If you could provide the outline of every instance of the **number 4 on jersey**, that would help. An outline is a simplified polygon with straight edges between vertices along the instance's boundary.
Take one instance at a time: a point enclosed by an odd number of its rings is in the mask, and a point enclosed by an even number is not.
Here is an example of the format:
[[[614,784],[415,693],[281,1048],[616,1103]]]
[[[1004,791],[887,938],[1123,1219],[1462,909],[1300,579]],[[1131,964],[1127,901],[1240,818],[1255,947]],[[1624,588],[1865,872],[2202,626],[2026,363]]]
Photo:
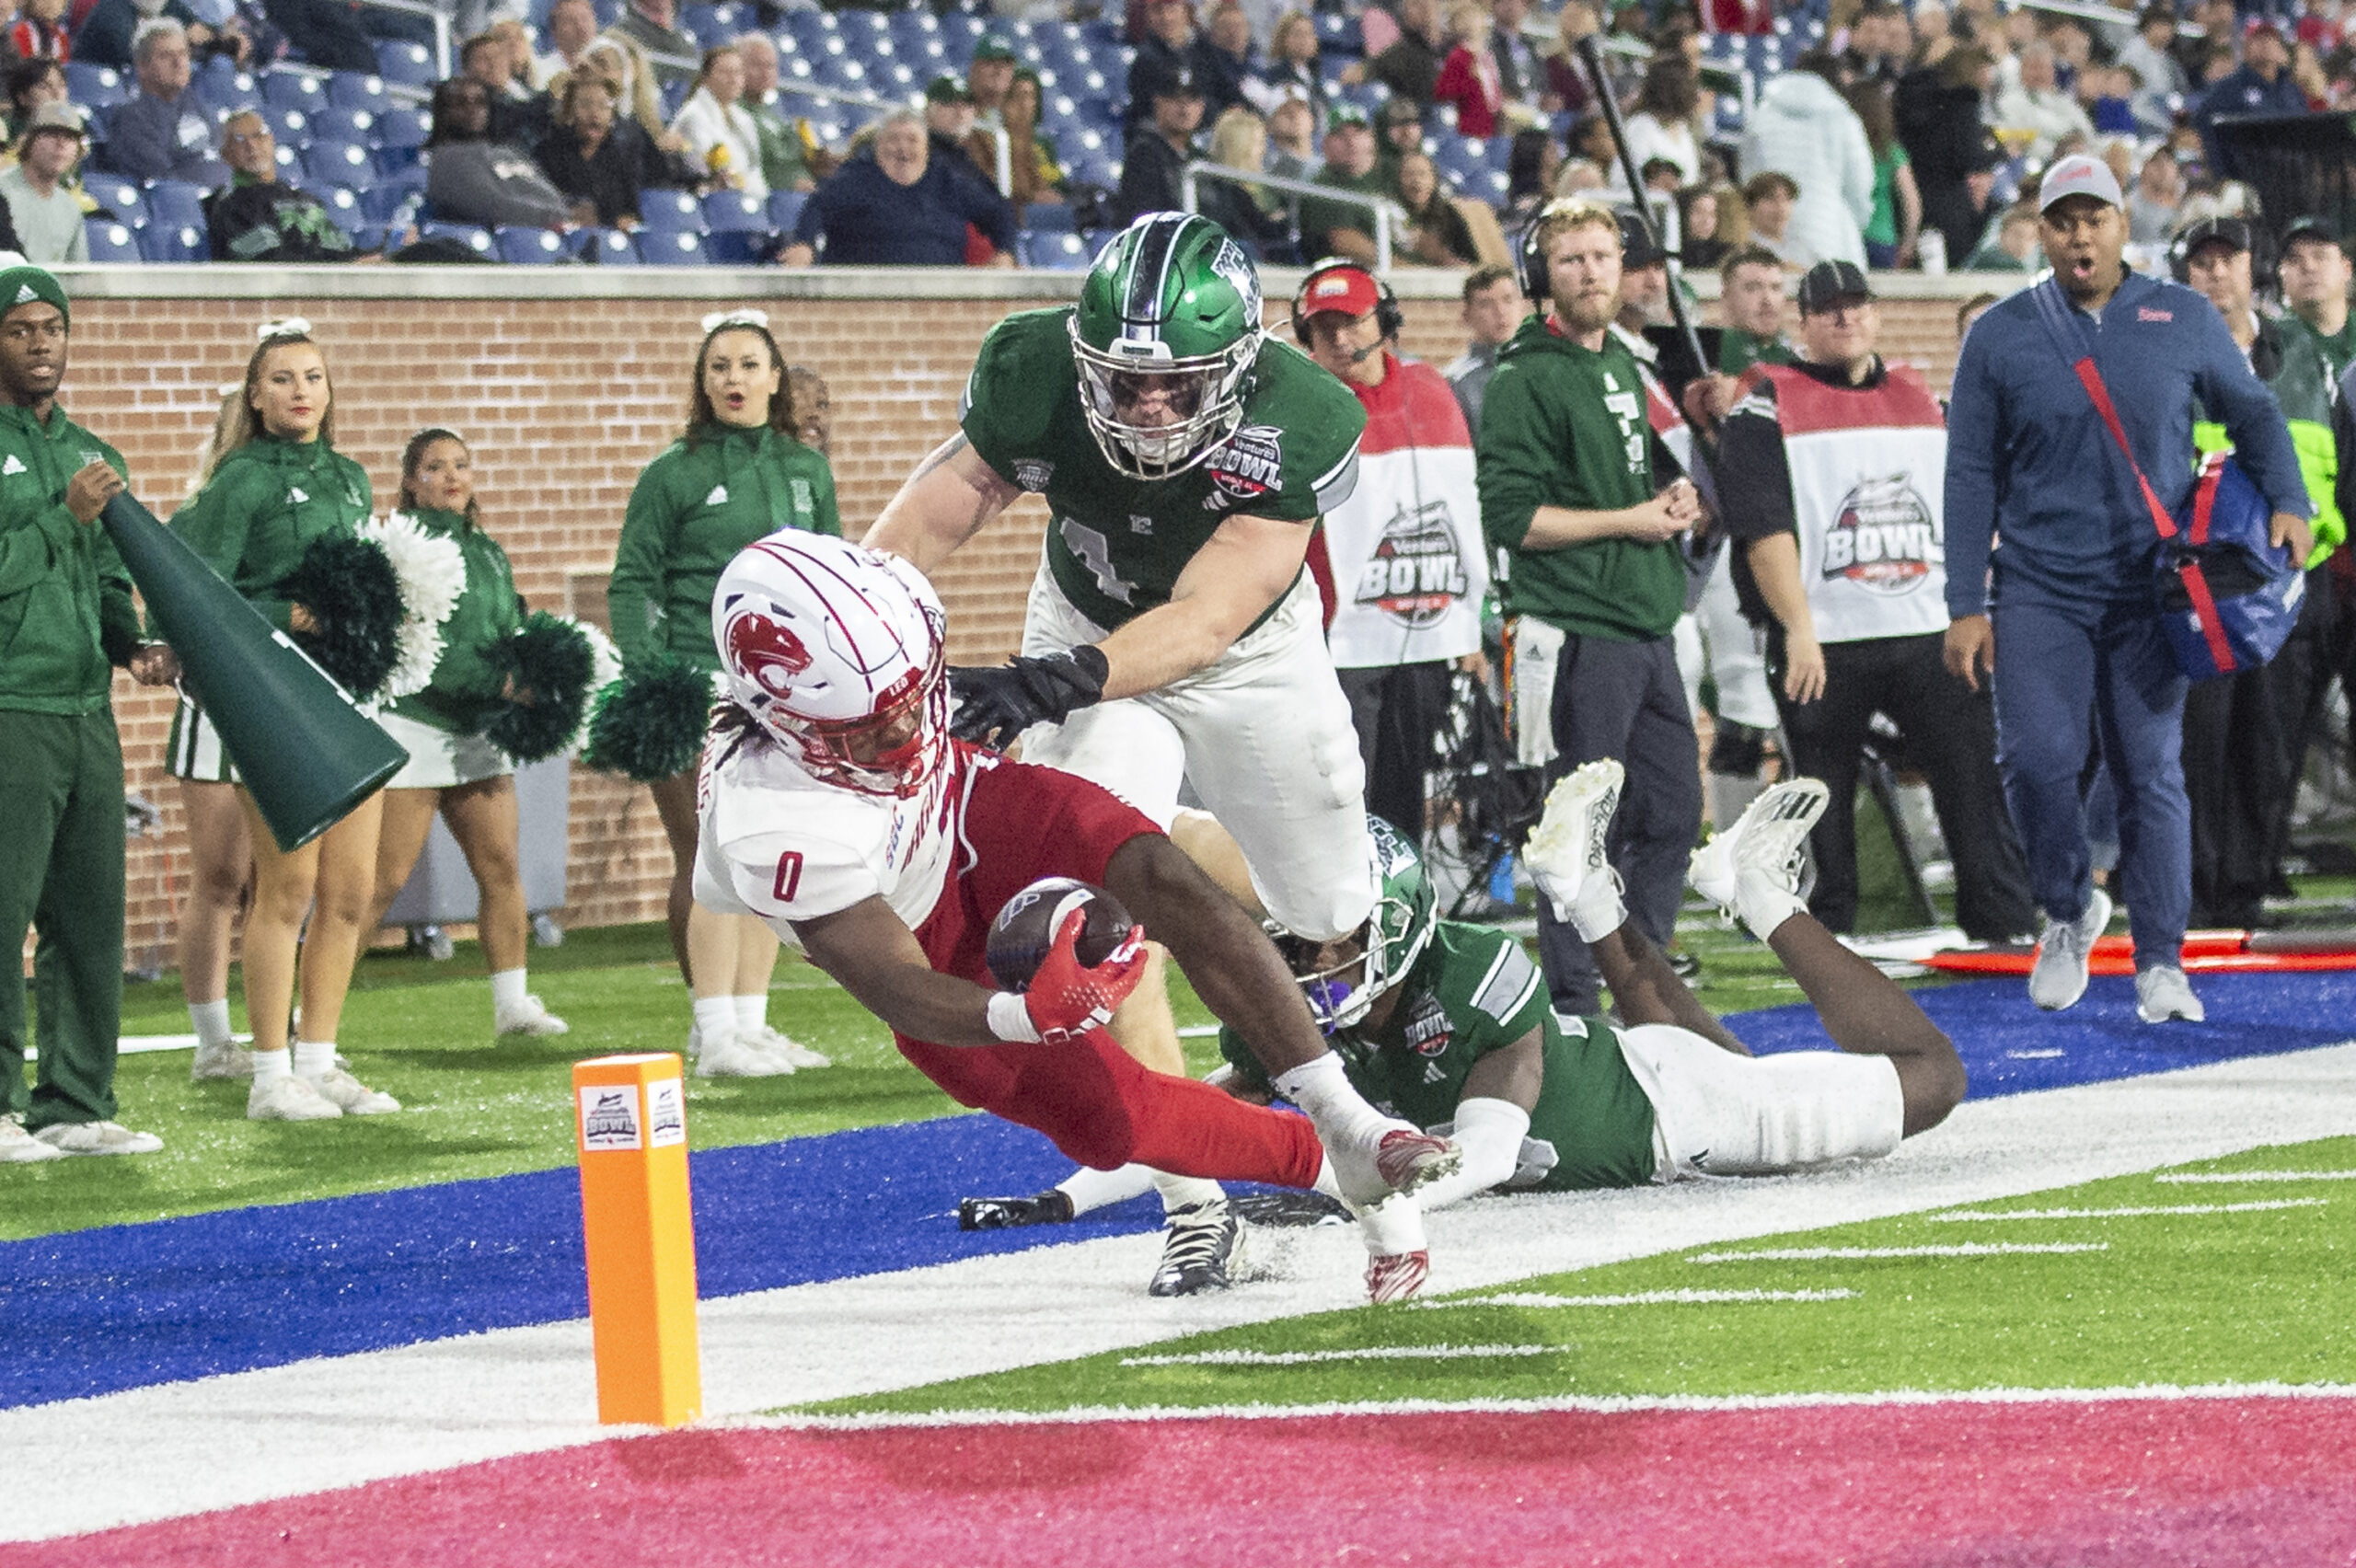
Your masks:
[[[1134,584],[1120,577],[1113,567],[1106,536],[1067,516],[1057,523],[1063,540],[1073,554],[1092,574],[1100,590],[1108,597],[1123,605],[1134,605]]]

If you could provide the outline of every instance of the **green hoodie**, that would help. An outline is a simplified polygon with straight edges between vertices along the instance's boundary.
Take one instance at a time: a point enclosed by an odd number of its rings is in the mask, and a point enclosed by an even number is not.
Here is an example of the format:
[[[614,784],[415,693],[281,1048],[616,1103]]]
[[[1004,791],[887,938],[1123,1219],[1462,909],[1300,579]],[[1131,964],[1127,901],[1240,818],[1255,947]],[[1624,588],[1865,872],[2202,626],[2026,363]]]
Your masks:
[[[171,529],[281,630],[289,629],[290,602],[280,594],[279,585],[300,563],[306,550],[318,538],[352,532],[370,515],[373,491],[364,470],[331,449],[324,439],[300,444],[260,434],[224,456],[208,483],[170,518]]]
[[[53,405],[46,424],[23,407],[0,406],[0,709],[77,717],[107,709],[112,664],[126,662],[140,640],[128,575],[104,528],[76,523],[64,501],[70,478],[92,458],[102,458],[128,479],[124,460],[111,446],[91,435]]]
[[[1486,392],[1477,451],[1478,490],[1484,532],[1492,545],[1510,552],[1504,600],[1507,614],[1528,614],[1571,632],[1634,642],[1668,635],[1682,612],[1687,576],[1676,545],[1613,537],[1549,548],[1523,548],[1535,510],[1544,504],[1576,511],[1616,511],[1643,504],[1656,496],[1656,441],[1648,422],[1646,390],[1634,358],[1617,339],[1608,336],[1600,352],[1581,348],[1534,315],[1505,346]]]
[[[442,629],[444,648],[427,688],[399,699],[390,709],[394,714],[449,733],[474,733],[481,729],[505,682],[505,667],[492,660],[492,651],[521,628],[522,613],[507,556],[499,543],[460,513],[419,506],[407,513],[428,534],[450,539],[457,545],[465,563],[466,586]]]
[[[745,545],[786,528],[840,536],[831,469],[823,455],[766,426],[745,428],[711,424],[669,447],[644,469],[630,496],[607,589],[611,637],[627,665],[659,651],[672,652],[708,671],[720,667],[710,623],[711,599],[721,572]]]

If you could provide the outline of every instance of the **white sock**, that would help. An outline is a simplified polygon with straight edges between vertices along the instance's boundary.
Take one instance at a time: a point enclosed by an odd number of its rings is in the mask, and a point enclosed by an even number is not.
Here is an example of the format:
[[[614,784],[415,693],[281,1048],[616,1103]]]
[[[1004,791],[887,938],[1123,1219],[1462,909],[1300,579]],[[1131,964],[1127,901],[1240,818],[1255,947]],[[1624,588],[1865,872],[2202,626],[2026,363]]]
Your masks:
[[[335,1067],[336,1044],[332,1042],[310,1042],[298,1040],[294,1043],[292,1056],[293,1070],[296,1075],[308,1078],[318,1078]]]
[[[527,970],[520,967],[492,973],[490,976],[491,994],[495,1017],[502,1019],[521,1011],[526,1005]]]
[[[1341,1201],[1344,1197],[1329,1159],[1321,1159],[1321,1165],[1313,1190],[1329,1197]]]
[[[282,1048],[274,1051],[255,1050],[251,1053],[253,1066],[253,1082],[258,1089],[293,1075],[292,1057],[288,1050]]]
[[[1619,873],[1608,865],[1587,878],[1571,905],[1555,905],[1556,916],[1571,924],[1582,940],[1591,944],[1617,930],[1627,918]]]
[[[200,1048],[218,1048],[228,1044],[233,1040],[228,1001],[225,999],[188,1004],[188,1010]]]
[[[1341,1132],[1354,1130],[1367,1121],[1380,1123],[1384,1120],[1348,1081],[1340,1057],[1330,1050],[1309,1062],[1277,1076],[1272,1082],[1276,1091],[1301,1110],[1321,1130],[1330,1127]]]
[[[767,1028],[768,995],[765,991],[757,994],[735,996],[730,998],[733,1008],[735,1027],[742,1032],[756,1033]]]
[[[718,1040],[733,1034],[738,1027],[734,997],[720,996],[695,998],[693,1002],[694,1023],[703,1042],[707,1046]]]
[[[1109,1171],[1081,1166],[1056,1186],[1068,1197],[1075,1216],[1138,1197],[1156,1185],[1155,1173],[1140,1164],[1129,1163]]]
[[[1156,1170],[1150,1172],[1151,1181],[1160,1194],[1166,1213],[1182,1208],[1223,1199],[1223,1190],[1217,1182],[1206,1179],[1183,1176]]]
[[[1767,941],[1784,920],[1807,908],[1807,904],[1772,872],[1754,869],[1738,871],[1735,886],[1735,912],[1748,929],[1761,942]]]

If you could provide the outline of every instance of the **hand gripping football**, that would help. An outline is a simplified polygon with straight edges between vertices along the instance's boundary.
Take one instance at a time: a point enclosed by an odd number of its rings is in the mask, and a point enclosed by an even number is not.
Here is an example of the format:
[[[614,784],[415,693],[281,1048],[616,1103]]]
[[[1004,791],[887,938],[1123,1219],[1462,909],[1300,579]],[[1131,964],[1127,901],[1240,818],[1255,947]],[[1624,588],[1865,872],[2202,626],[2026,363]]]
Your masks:
[[[1011,899],[992,924],[984,958],[994,978],[1007,990],[1023,994],[1028,1015],[1044,1042],[1059,1044],[1105,1024],[1142,975],[1144,931],[1106,891],[1068,878],[1038,882]]]

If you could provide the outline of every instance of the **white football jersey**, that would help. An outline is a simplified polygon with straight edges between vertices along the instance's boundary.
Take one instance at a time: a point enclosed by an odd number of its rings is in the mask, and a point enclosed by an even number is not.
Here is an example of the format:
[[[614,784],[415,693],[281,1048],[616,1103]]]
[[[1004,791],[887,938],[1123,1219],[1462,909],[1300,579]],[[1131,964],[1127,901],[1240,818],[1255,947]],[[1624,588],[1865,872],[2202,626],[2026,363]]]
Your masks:
[[[836,914],[871,896],[882,896],[912,930],[931,914],[953,869],[962,814],[972,779],[997,759],[953,744],[945,746],[942,763],[922,792],[906,800],[863,794],[811,778],[780,745],[748,744],[704,777],[693,891],[696,901],[717,913],[756,915],[787,942],[800,946],[791,923]]]

